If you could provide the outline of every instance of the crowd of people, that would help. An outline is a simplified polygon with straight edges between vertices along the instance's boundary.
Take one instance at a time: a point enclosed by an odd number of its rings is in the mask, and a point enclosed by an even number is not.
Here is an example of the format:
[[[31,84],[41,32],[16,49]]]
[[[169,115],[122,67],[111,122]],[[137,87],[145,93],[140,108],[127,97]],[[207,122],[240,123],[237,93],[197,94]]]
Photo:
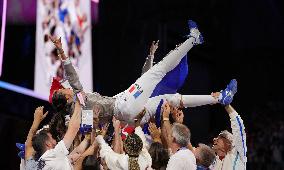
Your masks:
[[[62,62],[66,77],[71,88],[54,78],[51,88],[49,100],[56,112],[48,125],[39,130],[40,123],[48,113],[43,111],[44,107],[39,107],[35,110],[33,123],[27,137],[25,144],[25,153],[21,161],[21,169],[117,169],[124,170],[155,169],[160,170],[164,169],[205,170],[210,169],[215,170],[245,170],[247,159],[246,134],[243,122],[239,114],[231,105],[234,96],[237,91],[237,81],[233,78],[224,90],[206,95],[187,95],[176,93],[183,83],[184,78],[187,74],[183,71],[187,62],[187,52],[194,46],[202,43],[202,36],[193,21],[189,21],[189,34],[184,42],[171,51],[158,63],[153,65],[154,54],[158,46],[158,42],[153,42],[149,55],[143,67],[141,77],[126,90],[112,97],[103,96],[95,92],[85,92],[81,84],[70,59],[63,50],[60,38],[49,37],[53,43]],[[202,143],[192,147],[190,127],[183,124],[184,114],[182,108],[201,106],[210,104],[221,104],[230,117],[231,131],[223,130],[216,138],[212,139],[213,143],[212,148]],[[92,113],[91,123],[86,120],[90,109]]]

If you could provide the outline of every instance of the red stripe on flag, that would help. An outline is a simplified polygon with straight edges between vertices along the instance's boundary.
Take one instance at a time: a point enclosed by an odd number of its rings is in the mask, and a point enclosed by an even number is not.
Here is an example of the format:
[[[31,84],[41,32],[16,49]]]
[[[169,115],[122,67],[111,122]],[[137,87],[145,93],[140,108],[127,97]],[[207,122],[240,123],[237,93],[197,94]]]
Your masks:
[[[135,88],[134,84],[129,90],[129,93],[133,93],[132,92]]]

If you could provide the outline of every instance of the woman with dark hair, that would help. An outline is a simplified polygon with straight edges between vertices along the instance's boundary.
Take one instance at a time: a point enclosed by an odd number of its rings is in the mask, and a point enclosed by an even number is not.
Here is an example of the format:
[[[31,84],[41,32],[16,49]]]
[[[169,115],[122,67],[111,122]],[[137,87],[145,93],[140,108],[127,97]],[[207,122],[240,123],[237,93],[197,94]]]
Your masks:
[[[62,89],[58,90],[59,91],[54,91],[53,95],[51,101],[52,99],[52,105],[56,112],[60,112],[64,115],[71,114],[74,108],[74,103],[72,102],[68,102],[68,99],[69,101],[71,96],[73,97],[73,92],[69,89],[63,89],[63,86]],[[66,95],[61,95],[64,94]],[[71,99],[73,100],[73,98]]]
[[[67,102],[67,99],[65,95],[63,95],[57,91],[56,90],[53,94],[52,98],[53,104],[52,102],[53,109],[54,109],[56,113],[53,116],[49,124],[50,132],[51,133],[53,138],[58,142],[61,140],[66,132],[67,128],[66,116],[72,116],[71,113],[73,112],[74,108],[74,102]],[[54,80],[51,89],[51,90],[54,88],[62,87],[60,83]],[[69,94],[68,91],[68,89],[62,89],[66,92],[63,93]]]
[[[57,101],[56,99],[53,106],[56,112],[51,119],[49,123],[49,131],[54,139],[58,142],[62,140],[67,130],[68,125],[72,111],[73,111],[74,105],[73,103],[68,103],[67,104],[65,96],[59,96]],[[79,145],[81,141],[80,135],[76,135],[76,136],[71,146],[70,145],[70,150],[72,150],[78,146],[80,146]],[[56,97],[58,95],[55,91],[55,93],[54,97]]]
[[[148,151],[152,158],[152,168],[156,170],[165,170],[167,166],[167,164],[169,160],[169,154],[167,149],[159,142],[155,142],[153,143],[152,143]]]
[[[52,118],[49,124],[49,130],[53,138],[58,142],[63,138],[65,134],[67,129],[64,114],[63,116],[62,112],[57,112],[59,113],[55,113]]]

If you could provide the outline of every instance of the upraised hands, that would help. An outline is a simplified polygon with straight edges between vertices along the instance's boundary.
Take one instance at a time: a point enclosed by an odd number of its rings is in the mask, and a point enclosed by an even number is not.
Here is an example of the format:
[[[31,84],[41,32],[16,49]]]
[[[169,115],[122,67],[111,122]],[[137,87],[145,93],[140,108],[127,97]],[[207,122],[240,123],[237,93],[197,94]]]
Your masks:
[[[211,95],[213,97],[216,99],[218,99],[220,95],[220,92],[212,92]]]
[[[49,36],[49,38],[53,43],[58,50],[62,49],[61,37],[57,39],[51,36]]]
[[[37,107],[34,113],[34,122],[40,123],[40,122],[47,116],[48,112],[47,110],[45,113],[44,115],[43,112],[44,107],[42,106],[38,107]]]
[[[170,111],[171,111],[170,106],[168,102],[166,102],[163,106],[163,119],[166,119],[164,118],[169,119]]]
[[[161,129],[156,127],[156,125],[154,123],[150,122],[149,125],[148,129],[149,129],[150,134],[154,142],[161,142]]]
[[[155,53],[157,49],[159,44],[159,40],[155,41],[153,41],[151,45],[149,55],[154,56]]]
[[[146,112],[146,111],[145,107],[134,119],[136,128],[137,127],[140,126],[141,121],[144,116]]]
[[[109,123],[108,123],[104,124],[104,125],[101,130],[100,132],[102,132],[100,134],[104,137],[106,135],[109,125]]]
[[[49,36],[49,38],[53,43],[57,50],[58,56],[59,56],[61,60],[66,60],[67,58],[64,53],[64,52],[62,48],[61,37],[57,39],[51,36]]]
[[[113,116],[112,123],[113,121],[113,126],[115,130],[119,130],[120,128],[120,121],[118,120]]]
[[[100,111],[101,111],[99,107],[94,106],[93,109],[93,124],[98,124],[99,122],[99,115]]]
[[[79,129],[81,121],[81,106],[79,102],[78,103],[78,99],[75,104],[75,108],[73,112],[72,116],[69,122],[68,128],[70,128],[71,127],[76,129],[78,127],[77,131]]]
[[[173,110],[172,114],[173,112],[172,116],[175,122],[183,124],[181,123],[183,123],[184,115],[182,110],[179,110],[179,108],[175,107],[174,106]]]

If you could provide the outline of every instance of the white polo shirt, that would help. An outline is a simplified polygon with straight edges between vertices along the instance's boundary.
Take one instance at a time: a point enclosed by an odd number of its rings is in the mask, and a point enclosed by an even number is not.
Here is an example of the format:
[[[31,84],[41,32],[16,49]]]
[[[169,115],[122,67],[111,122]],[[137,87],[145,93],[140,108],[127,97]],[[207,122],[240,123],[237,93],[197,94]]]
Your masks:
[[[63,140],[62,140],[54,147],[56,148],[48,150],[40,157],[38,165],[39,164],[41,164],[43,168],[43,170],[72,170],[73,168],[67,156],[69,153],[69,152],[66,147]]]
[[[181,149],[171,156],[166,169],[169,170],[196,170],[197,166],[196,165],[196,159],[193,153],[188,149]]]

